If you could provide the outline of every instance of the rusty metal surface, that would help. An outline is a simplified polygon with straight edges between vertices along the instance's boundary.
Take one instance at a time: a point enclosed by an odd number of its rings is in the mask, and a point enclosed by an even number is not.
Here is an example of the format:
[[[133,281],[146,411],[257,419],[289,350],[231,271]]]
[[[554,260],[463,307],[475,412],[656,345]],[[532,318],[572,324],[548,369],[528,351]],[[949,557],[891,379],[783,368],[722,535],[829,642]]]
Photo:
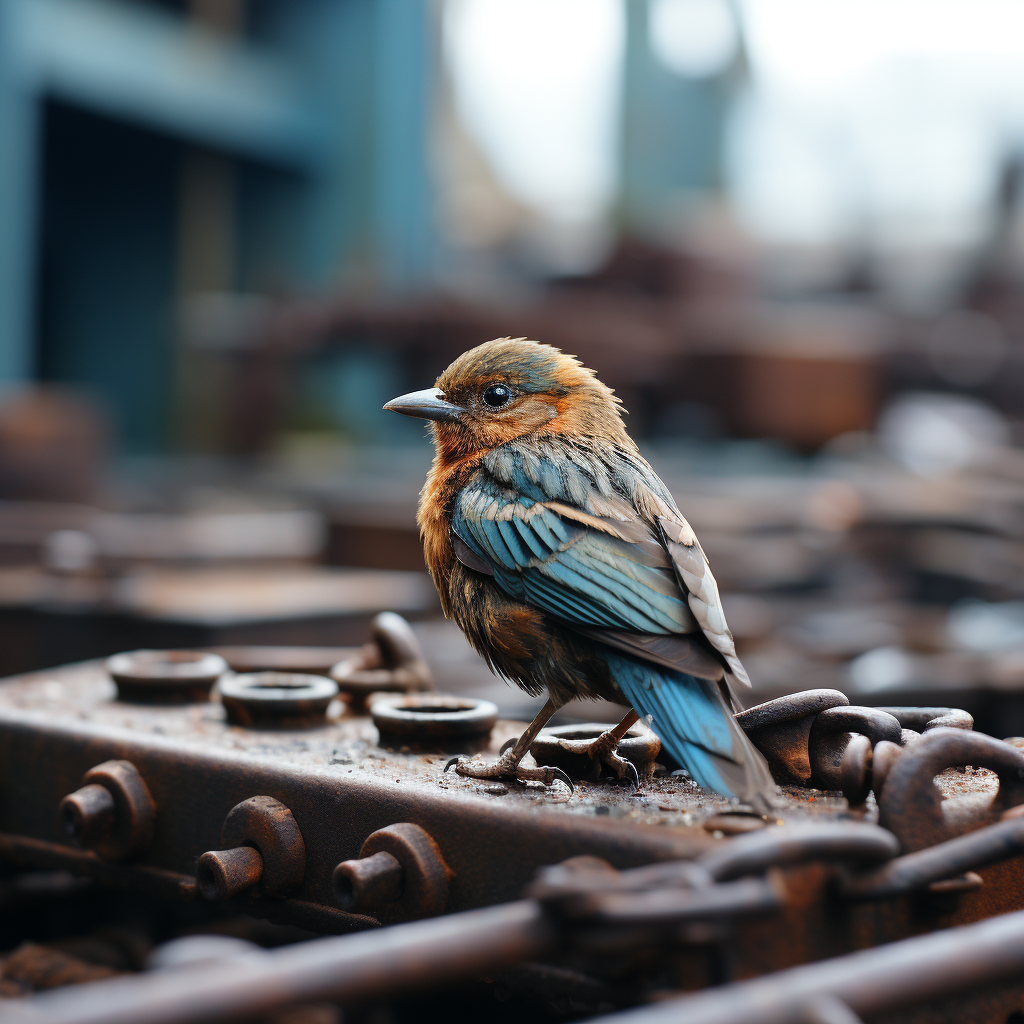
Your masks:
[[[656,1006],[601,1018],[607,1024],[770,1024],[785,1024],[806,1019],[804,1011],[826,996],[858,1014],[876,1014],[946,997],[1019,976],[1024,967],[1024,913],[1017,912],[973,925],[903,941],[730,986],[723,990],[662,1002]],[[1019,1004],[1019,997],[998,1009],[1005,1021]],[[995,1020],[989,1007],[978,1007],[976,1021]]]
[[[33,1020],[43,1024],[86,1024],[96,1021],[174,1024],[209,1020],[327,996],[347,1004],[376,995],[427,988],[536,958],[575,954],[600,963],[603,951],[621,957],[639,946],[664,951],[682,943],[694,951],[726,937],[741,950],[762,917],[777,935],[787,920],[786,910],[806,910],[806,880],[779,867],[824,858],[866,863],[890,856],[897,844],[889,832],[870,825],[820,823],[734,840],[738,855],[724,860],[717,849],[694,861],[675,861],[619,872],[592,857],[577,858],[545,871],[532,888],[534,899],[346,938],[319,940],[270,954],[241,952],[224,959],[93,985],[87,990],[38,996],[23,1008],[0,1008],[0,1022]],[[768,1023],[798,1020],[805,1006],[825,996],[857,1011],[878,1011],[938,997],[1005,978],[1024,965],[1024,918],[1019,912],[990,921],[802,967],[611,1019],[649,1024],[664,1020],[752,1021]],[[731,920],[745,921],[745,932],[720,931]],[[1009,997],[1019,1003],[1022,996],[1019,986]],[[395,849],[401,853],[404,837],[397,835]],[[988,1015],[953,1019],[996,1020]],[[366,849],[369,858],[385,851]]]
[[[579,1005],[629,1006],[666,987],[681,992],[788,970],[798,965],[974,922],[1024,906],[1020,867],[1023,751],[972,731],[957,709],[860,708],[835,693],[793,695],[739,716],[755,742],[774,751],[773,767],[786,785],[768,816],[701,792],[688,777],[647,764],[651,772],[637,791],[608,779],[582,778],[573,794],[559,786],[485,782],[442,774],[446,760],[467,738],[450,724],[451,700],[440,694],[385,695],[379,699],[407,713],[398,731],[338,698],[303,721],[289,720],[290,692],[283,691],[277,721],[228,717],[224,693],[245,676],[224,676],[208,700],[193,704],[127,703],[102,664],[90,663],[0,681],[0,862],[71,872],[183,905],[249,914],[324,935],[362,932],[347,945],[306,944],[269,954],[239,954],[249,975],[194,964],[196,984],[170,998],[162,972],[90,985],[89,998],[35,997],[26,1005],[44,1021],[195,1021],[248,1013],[262,992],[261,1010],[321,998],[379,998],[518,965],[513,976],[524,993],[566,985]],[[492,756],[522,731],[522,723],[498,719],[477,743],[482,757]],[[419,654],[412,648],[385,655],[377,638],[381,670],[399,675]],[[350,969],[372,950],[398,950],[389,972]],[[506,935],[470,938],[483,913],[508,924]],[[813,788],[837,763],[846,799],[834,789]],[[333,652],[311,652],[303,663],[316,668]],[[261,667],[251,651],[240,667]],[[437,949],[443,933],[455,946]]]

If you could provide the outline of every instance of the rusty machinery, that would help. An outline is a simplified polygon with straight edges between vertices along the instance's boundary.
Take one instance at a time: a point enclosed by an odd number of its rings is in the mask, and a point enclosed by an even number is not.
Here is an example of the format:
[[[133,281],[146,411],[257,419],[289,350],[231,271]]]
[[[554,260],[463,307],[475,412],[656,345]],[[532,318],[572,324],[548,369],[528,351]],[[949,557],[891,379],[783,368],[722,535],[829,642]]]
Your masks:
[[[182,904],[239,911],[324,936],[270,951],[240,943],[188,957],[161,946],[145,972],[0,1002],[0,1022],[147,1024],[234,1019],[320,998],[351,1005],[488,974],[510,991],[546,996],[565,1018],[598,1015],[644,1024],[678,1020],[751,1022],[885,1020],[1006,1022],[1024,1010],[1024,908],[1019,859],[1024,837],[1024,749],[973,731],[971,718],[954,708],[854,708],[838,690],[807,691],[750,708],[738,719],[769,760],[783,796],[767,818],[701,792],[684,773],[657,764],[658,743],[642,726],[622,746],[646,780],[638,792],[597,778],[558,744],[587,730],[578,724],[542,734],[534,755],[558,762],[577,779],[575,790],[462,779],[441,772],[450,754],[496,751],[521,729],[486,702],[438,695],[409,628],[394,614],[377,618],[374,642],[358,650],[233,649],[215,652],[138,652],[0,682],[0,859],[25,869],[63,871]]]

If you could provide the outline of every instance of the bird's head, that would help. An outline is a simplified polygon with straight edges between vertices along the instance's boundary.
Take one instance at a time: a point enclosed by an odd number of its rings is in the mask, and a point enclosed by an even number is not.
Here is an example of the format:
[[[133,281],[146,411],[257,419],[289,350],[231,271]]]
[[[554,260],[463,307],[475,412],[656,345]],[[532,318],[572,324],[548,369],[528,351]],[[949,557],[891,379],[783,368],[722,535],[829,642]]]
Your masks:
[[[390,401],[383,409],[433,421],[435,443],[439,457],[447,461],[487,450],[527,434],[564,434],[576,438],[630,444],[620,416],[619,403],[612,390],[598,380],[593,371],[557,348],[522,338],[501,338],[482,344],[460,355],[439,377],[434,388],[405,395]]]

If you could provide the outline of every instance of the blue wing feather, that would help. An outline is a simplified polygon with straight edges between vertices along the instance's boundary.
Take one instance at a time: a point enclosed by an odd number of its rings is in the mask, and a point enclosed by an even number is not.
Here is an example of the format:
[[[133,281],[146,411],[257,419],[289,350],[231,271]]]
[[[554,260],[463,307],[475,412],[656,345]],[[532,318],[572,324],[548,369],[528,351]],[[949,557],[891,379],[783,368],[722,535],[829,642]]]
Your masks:
[[[470,549],[496,569],[495,580],[511,595],[521,599],[524,585],[536,606],[570,623],[663,634],[692,632],[690,612],[665,556],[659,566],[652,554],[618,538],[563,520],[550,509],[542,508],[484,478],[460,493],[453,516],[453,530]],[[522,577],[523,585],[511,583],[513,574]],[[515,506],[508,518],[508,506]]]

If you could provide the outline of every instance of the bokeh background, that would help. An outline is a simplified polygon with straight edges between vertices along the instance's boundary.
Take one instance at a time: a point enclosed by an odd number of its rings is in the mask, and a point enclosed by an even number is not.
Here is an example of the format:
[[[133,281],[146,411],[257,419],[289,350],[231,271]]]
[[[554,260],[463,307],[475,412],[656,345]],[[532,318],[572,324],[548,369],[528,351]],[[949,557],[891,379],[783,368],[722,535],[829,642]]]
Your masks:
[[[1024,282],[1024,7],[1012,0],[33,0],[0,0],[0,608],[4,674],[135,647],[247,643],[343,645],[363,639],[372,611],[390,607],[412,617],[442,689],[497,697],[508,714],[530,714],[532,702],[494,682],[440,614],[423,570],[413,511],[431,451],[423,425],[380,411],[391,396],[428,386],[457,352],[496,335],[528,335],[581,355],[624,399],[630,430],[674,492],[709,554],[758,699],[810,686],[836,686],[863,703],[960,704],[999,736],[1024,727]]]

